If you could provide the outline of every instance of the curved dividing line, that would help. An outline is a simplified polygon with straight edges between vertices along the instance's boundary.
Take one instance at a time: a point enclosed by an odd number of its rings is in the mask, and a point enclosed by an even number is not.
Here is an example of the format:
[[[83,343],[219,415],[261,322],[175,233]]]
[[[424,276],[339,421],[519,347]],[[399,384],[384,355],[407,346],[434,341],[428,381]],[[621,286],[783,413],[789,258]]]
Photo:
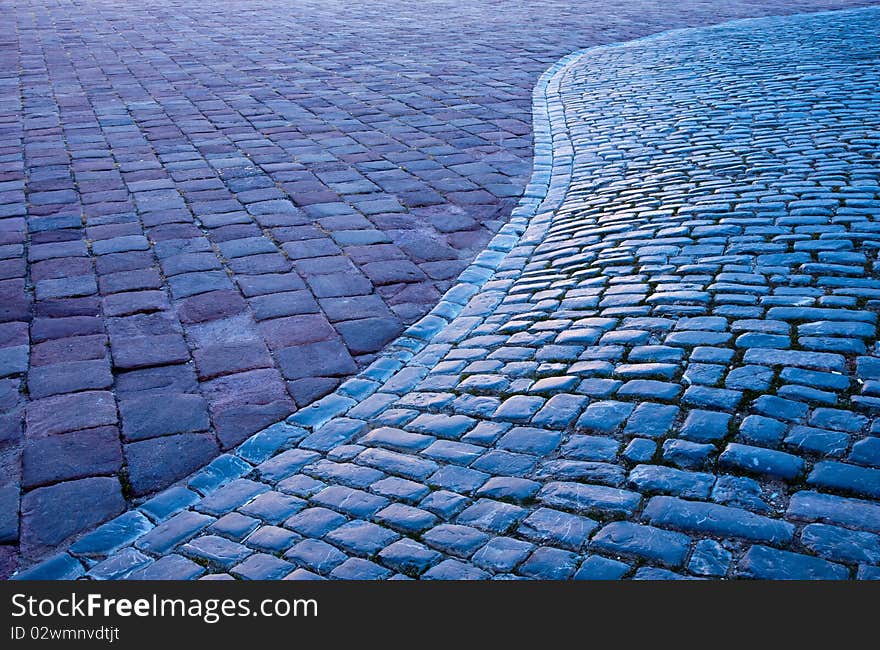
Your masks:
[[[581,49],[561,58],[541,75],[532,93],[534,155],[532,175],[517,206],[512,210],[509,220],[459,276],[456,282],[426,315],[406,329],[399,338],[389,344],[369,366],[347,380],[333,392],[281,421],[255,433],[236,447],[151,498],[168,497],[185,486],[205,497],[229,481],[247,475],[258,465],[286,449],[295,449],[307,433],[342,415],[379,390],[386,381],[428,346],[454,321],[471,299],[493,277],[515,247],[540,244],[569,187],[574,163],[574,152],[567,127],[565,108],[561,98],[562,79],[585,56],[611,49],[636,47],[650,41],[676,38],[679,33],[697,31],[723,31],[754,23],[772,23],[800,16],[842,15],[873,11],[876,6],[851,9],[738,19],[711,26],[671,29],[631,40]],[[83,546],[93,531],[85,532],[69,546],[74,553],[108,555],[133,543],[153,528],[153,524],[135,507],[96,528],[107,532],[102,536],[106,549],[95,548],[96,540]],[[84,575],[83,565],[70,553],[62,551],[15,575],[11,579],[73,579]],[[201,500],[190,499],[165,516],[163,520]],[[514,278],[523,272],[521,268],[511,270]]]

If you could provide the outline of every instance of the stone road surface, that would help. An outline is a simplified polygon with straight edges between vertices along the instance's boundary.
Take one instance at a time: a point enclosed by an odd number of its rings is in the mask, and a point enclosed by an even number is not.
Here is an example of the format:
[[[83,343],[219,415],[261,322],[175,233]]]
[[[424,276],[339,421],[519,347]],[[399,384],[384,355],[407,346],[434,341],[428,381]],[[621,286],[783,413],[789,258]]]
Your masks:
[[[768,578],[879,578],[880,569],[880,356],[876,332],[880,293],[876,270],[880,236],[880,9],[733,23],[719,28],[690,30],[570,56],[542,77],[535,92],[535,172],[518,209],[440,304],[358,377],[216,460],[184,482],[105,524],[32,570],[26,577],[161,578],[616,578],[745,577]],[[76,522],[107,518],[106,503],[99,499]],[[64,426],[57,409],[39,412],[45,426]],[[177,403],[179,416],[199,412]]]
[[[586,45],[621,40],[680,25],[713,23],[729,17],[861,4],[854,0],[763,0],[756,2],[507,1],[503,2],[308,0],[259,2],[0,0],[0,576],[11,571],[19,544],[26,558],[36,558],[195,470],[254,433],[334,389],[430,308],[506,219],[531,174],[530,93],[540,73],[561,56]]]

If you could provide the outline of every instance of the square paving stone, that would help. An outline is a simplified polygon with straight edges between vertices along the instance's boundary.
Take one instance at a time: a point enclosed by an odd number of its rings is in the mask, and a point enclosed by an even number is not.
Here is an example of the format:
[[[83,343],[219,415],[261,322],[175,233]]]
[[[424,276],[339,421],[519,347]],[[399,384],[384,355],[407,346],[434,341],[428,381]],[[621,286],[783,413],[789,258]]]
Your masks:
[[[519,568],[518,572],[525,576],[542,580],[563,580],[569,578],[574,572],[577,566],[577,560],[578,556],[574,553],[550,547],[538,547]]]
[[[247,547],[219,536],[208,535],[197,538],[183,545],[180,550],[182,554],[205,561],[226,569],[241,561],[253,552]]]
[[[360,520],[355,520],[346,523],[334,529],[327,534],[326,539],[341,548],[350,553],[367,557],[373,556],[392,542],[400,538],[400,535],[389,529],[372,523]]]
[[[325,542],[312,539],[305,539],[295,545],[285,553],[284,557],[323,575],[328,573],[348,559],[346,555],[335,547]]]
[[[230,572],[234,575],[247,580],[277,580],[290,573],[295,567],[291,564],[274,556],[266,554],[259,553],[250,556],[242,562],[231,568]]]

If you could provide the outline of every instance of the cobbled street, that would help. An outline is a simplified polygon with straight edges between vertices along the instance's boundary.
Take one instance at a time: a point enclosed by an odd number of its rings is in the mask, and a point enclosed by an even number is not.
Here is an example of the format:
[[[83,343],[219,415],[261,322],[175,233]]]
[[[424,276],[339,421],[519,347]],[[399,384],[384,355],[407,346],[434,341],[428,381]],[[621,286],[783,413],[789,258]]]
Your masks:
[[[876,573],[878,473],[871,415],[876,398],[874,242],[871,225],[877,213],[877,43],[869,13],[803,18],[684,33],[585,54],[547,68],[577,49],[737,17],[853,6],[861,2],[417,2],[96,2],[0,0],[0,434],[0,576],[52,555],[37,575],[192,577],[206,573],[380,577],[393,573],[431,577],[657,575],[670,569],[695,575],[759,575],[770,566],[825,577]],[[72,555],[54,553],[111,518],[98,535],[76,542]],[[853,513],[845,520],[809,514],[820,508]],[[183,483],[144,505],[143,500],[183,478]],[[802,531],[791,520],[821,521]],[[839,557],[839,546],[868,554]]]
[[[535,88],[535,171],[514,213],[439,303],[364,371],[329,395],[260,433],[171,489],[116,518],[29,571],[24,577],[377,579],[381,578],[474,579],[879,578],[880,568],[880,356],[875,356],[880,283],[875,274],[880,237],[880,33],[880,9],[733,22],[716,28],[688,30],[569,55],[544,74]]]

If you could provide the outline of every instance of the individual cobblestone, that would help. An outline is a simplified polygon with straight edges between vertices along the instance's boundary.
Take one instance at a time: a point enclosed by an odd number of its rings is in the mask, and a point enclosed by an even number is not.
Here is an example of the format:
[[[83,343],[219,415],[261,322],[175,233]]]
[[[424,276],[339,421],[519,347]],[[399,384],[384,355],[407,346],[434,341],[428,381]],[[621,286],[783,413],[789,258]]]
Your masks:
[[[285,578],[346,577],[661,579],[708,577],[848,579],[875,575],[880,515],[872,440],[879,431],[874,381],[880,380],[880,364],[874,356],[877,295],[873,273],[880,230],[874,226],[880,201],[880,173],[875,158],[878,109],[877,9],[750,21],[682,32],[571,55],[549,71],[535,89],[536,166],[521,207],[486,250],[498,266],[469,269],[449,297],[464,306],[446,327],[427,320],[402,338],[356,381],[328,396],[289,418],[290,438],[263,455],[251,444],[188,481],[199,501],[166,497],[168,516],[134,541],[120,528],[121,549],[87,558],[102,563],[116,557],[147,563],[128,575],[193,577],[209,573],[260,573],[264,549],[247,541],[267,525],[286,531],[272,556],[295,567]],[[44,569],[69,574],[87,557],[74,553]],[[566,423],[533,419],[559,397]],[[298,446],[328,425],[336,446]],[[282,344],[298,333],[278,327],[269,338]],[[495,414],[515,398],[510,419]],[[389,269],[378,267],[363,273],[384,278]],[[334,242],[312,243],[317,253]]]

